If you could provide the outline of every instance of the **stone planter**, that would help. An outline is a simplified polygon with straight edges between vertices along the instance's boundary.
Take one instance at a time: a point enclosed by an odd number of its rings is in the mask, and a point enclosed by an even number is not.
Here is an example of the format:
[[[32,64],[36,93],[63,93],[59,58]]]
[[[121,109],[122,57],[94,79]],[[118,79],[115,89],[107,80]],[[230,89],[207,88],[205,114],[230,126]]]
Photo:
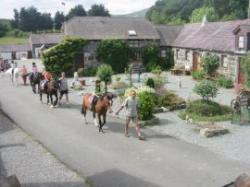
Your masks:
[[[223,135],[229,133],[229,130],[224,127],[219,126],[215,126],[213,127],[209,127],[200,129],[200,134],[202,137],[206,137],[207,138],[216,136]]]

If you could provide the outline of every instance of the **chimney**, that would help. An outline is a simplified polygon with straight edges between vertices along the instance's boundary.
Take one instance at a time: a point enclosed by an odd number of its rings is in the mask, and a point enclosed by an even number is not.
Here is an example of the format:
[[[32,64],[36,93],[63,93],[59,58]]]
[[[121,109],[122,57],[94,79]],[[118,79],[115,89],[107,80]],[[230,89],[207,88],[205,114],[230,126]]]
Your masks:
[[[203,17],[202,22],[202,26],[204,26],[208,21],[207,22],[207,17],[206,13]]]

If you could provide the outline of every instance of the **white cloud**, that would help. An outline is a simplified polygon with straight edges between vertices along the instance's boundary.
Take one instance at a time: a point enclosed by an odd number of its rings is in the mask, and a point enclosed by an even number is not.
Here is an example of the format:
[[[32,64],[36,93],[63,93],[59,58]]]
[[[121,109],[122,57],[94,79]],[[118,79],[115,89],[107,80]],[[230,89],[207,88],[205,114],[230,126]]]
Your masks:
[[[129,13],[143,9],[152,6],[155,2],[157,0],[101,0],[1,0],[0,11],[0,18],[13,18],[13,9],[18,9],[19,11],[21,7],[24,7],[35,6],[39,11],[51,13],[53,16],[56,11],[64,11],[67,13],[70,9],[76,5],[80,4],[83,5],[86,10],[88,10],[91,6],[91,5],[96,3],[98,4],[102,3],[109,10],[111,14],[124,14]],[[61,2],[65,2],[66,6],[64,7],[61,3]]]

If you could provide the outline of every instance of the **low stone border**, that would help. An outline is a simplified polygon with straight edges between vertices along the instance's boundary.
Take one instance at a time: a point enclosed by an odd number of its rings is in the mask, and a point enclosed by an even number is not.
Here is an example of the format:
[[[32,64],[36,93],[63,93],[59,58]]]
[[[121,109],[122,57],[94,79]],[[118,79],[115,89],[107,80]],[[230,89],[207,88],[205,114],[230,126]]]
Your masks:
[[[180,104],[182,105],[178,105],[170,107],[156,107],[153,109],[153,113],[156,113],[154,114],[159,113],[168,112],[176,110],[181,110],[186,108],[186,104]]]

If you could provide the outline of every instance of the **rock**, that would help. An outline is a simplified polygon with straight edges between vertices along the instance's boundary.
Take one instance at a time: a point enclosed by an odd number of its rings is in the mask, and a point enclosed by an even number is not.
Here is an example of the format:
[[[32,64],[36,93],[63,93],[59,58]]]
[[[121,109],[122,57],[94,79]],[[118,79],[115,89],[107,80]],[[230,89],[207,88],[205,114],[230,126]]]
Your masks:
[[[218,127],[216,126],[212,128],[206,128],[200,129],[200,135],[204,137],[208,137],[206,138],[211,137],[221,135],[229,133],[229,130],[224,127]]]

